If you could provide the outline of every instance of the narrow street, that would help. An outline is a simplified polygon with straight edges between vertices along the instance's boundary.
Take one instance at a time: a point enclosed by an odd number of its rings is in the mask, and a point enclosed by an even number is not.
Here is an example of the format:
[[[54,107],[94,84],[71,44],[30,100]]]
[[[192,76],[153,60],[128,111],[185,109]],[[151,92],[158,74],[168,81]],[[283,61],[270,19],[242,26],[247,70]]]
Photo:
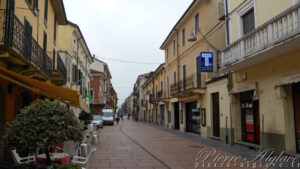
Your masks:
[[[208,147],[191,140],[153,127],[146,123],[124,119],[123,121],[120,121],[119,125],[109,126],[104,126],[104,128],[100,130],[100,144],[96,145],[97,150],[94,154],[90,163],[90,168],[93,169],[116,168],[121,169],[168,169],[166,168],[179,169],[208,168],[253,168],[253,164],[243,159],[239,160],[235,166],[235,164],[229,167],[226,167],[226,162],[223,167],[218,165],[222,165],[217,163],[217,166],[213,167],[214,163],[209,163],[216,157],[209,158],[205,162],[205,166],[199,163],[199,167],[195,167],[195,163],[198,153],[203,149]],[[216,155],[223,156],[236,156],[217,150]],[[260,168],[258,163],[255,168]],[[241,165],[242,162],[243,167],[236,167]],[[220,146],[215,148],[220,149]]]

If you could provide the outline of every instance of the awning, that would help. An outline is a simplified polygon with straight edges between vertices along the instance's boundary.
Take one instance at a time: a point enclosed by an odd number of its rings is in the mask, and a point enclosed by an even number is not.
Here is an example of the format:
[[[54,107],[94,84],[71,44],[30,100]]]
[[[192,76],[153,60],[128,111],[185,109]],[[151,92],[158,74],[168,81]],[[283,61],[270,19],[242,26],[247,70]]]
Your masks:
[[[90,110],[79,96],[79,105],[81,109],[87,113],[90,113]]]
[[[296,75],[292,75],[281,78],[276,85],[276,86],[280,86],[287,85],[300,82],[300,74],[294,74]]]
[[[73,90],[60,87],[44,82],[27,77],[0,67],[0,77],[30,90],[36,93],[41,94],[51,99],[59,100],[67,104],[72,106],[76,106],[81,108],[88,113],[90,112],[86,105],[85,105],[80,97],[77,92]]]
[[[257,84],[255,83],[251,83],[253,84],[250,84],[243,86],[235,88],[232,89],[230,93],[235,94],[249,91],[254,90],[255,92],[257,88]]]

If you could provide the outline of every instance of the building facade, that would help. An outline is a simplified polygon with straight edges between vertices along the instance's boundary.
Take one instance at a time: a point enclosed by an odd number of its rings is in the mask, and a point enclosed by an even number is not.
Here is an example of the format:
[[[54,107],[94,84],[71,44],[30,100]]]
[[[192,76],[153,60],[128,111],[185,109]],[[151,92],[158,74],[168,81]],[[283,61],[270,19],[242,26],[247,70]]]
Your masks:
[[[219,50],[225,47],[226,41],[224,21],[221,14],[220,15],[216,14],[222,4],[223,6],[223,0],[208,1],[198,0],[193,2],[173,28],[166,39],[161,46],[161,49],[165,51],[165,71],[166,77],[165,81],[166,85],[167,97],[162,100],[165,102],[165,110],[168,115],[169,119],[167,123],[168,128],[177,129],[183,132],[190,132],[199,134],[206,138],[211,129],[204,123],[206,112],[207,99],[206,94],[206,80],[215,76],[219,65]],[[208,63],[209,69],[203,71],[201,65],[202,63],[206,65],[206,60]]]
[[[94,61],[91,55],[90,51],[82,33],[78,25],[68,21],[67,25],[62,26],[58,26],[58,40],[57,44],[60,48],[58,54],[61,58],[62,62],[66,65],[66,69],[67,75],[66,74],[67,82],[64,87],[77,91],[80,96],[82,101],[81,108],[72,107],[72,109],[76,114],[78,116],[82,110],[89,113],[90,112],[89,108],[89,100],[87,97],[89,94],[90,79],[89,76],[90,72],[89,67]]]
[[[81,98],[76,91],[67,89],[68,78],[67,71],[68,64],[64,63],[59,51],[61,50],[60,41],[65,39],[59,37],[58,30],[60,26],[66,26],[68,23],[65,12],[64,5],[62,0],[46,0],[42,1],[34,0],[7,0],[5,1],[0,1],[0,6],[2,10],[0,12],[1,17],[0,22],[1,27],[0,36],[0,105],[0,141],[5,133],[6,124],[11,123],[19,112],[19,110],[40,99],[48,98],[52,100],[59,100],[68,105],[75,107],[82,107]],[[3,151],[0,149],[0,160],[9,158],[9,155],[3,155]]]
[[[229,129],[232,133],[230,137],[231,142],[257,148],[275,148],[278,152],[285,151],[291,153],[300,152],[300,132],[299,128],[300,124],[299,94],[299,57],[300,50],[299,46],[300,36],[300,6],[299,1],[293,0],[282,1],[278,0],[273,1],[269,0],[263,1],[250,0],[246,1],[228,1],[228,10],[230,21],[228,22],[227,47],[221,51],[222,58],[221,71],[228,76],[224,79],[213,82],[220,89],[214,91],[219,93],[220,109],[225,111],[222,117],[228,117],[226,123]],[[211,122],[210,126],[214,126],[214,120],[210,119],[215,115],[210,115],[207,121]],[[221,98],[227,92],[229,92],[223,100],[228,100],[228,103],[224,104]],[[227,82],[230,90],[226,91],[225,86]],[[270,11],[263,8],[268,4]],[[218,97],[213,95],[210,97]]]
[[[146,116],[146,111],[143,106],[144,104],[144,91],[142,86],[146,81],[149,78],[150,74],[148,73],[140,75],[139,75],[133,89],[134,93],[134,111],[136,115],[136,119],[139,120],[144,121]]]

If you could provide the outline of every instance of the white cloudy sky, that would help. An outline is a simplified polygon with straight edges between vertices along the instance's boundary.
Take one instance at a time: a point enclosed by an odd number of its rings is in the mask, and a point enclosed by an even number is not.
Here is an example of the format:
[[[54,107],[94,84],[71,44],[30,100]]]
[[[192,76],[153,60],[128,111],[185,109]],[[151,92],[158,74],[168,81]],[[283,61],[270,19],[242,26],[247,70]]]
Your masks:
[[[91,53],[96,55],[96,57],[108,63],[112,76],[112,83],[118,95],[119,101],[119,106],[131,92],[134,84],[138,75],[155,70],[164,60],[164,54],[159,48],[173,27],[193,0],[64,0],[68,20],[78,24],[80,27],[89,46]],[[138,62],[155,63],[157,64],[133,64],[109,60],[105,58]]]

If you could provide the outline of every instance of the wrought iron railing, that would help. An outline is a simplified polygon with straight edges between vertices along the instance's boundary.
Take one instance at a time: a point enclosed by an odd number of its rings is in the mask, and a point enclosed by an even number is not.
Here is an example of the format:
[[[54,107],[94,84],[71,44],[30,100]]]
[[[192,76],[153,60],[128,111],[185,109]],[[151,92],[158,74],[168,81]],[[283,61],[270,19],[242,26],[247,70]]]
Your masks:
[[[171,94],[172,95],[174,95],[178,93],[179,92],[178,88],[178,84],[172,84],[170,88]]]
[[[14,48],[17,52],[19,52],[21,56],[27,60],[27,61],[32,63],[36,66],[44,73],[49,77],[51,78],[52,76],[52,63],[51,59],[32,36],[32,30],[28,29],[26,31],[24,26],[15,14],[10,10],[5,10],[7,11],[1,11],[5,17],[5,23],[0,23],[5,25],[5,30],[3,31],[4,41],[4,45],[10,47]],[[2,20],[1,18],[3,17],[1,12],[0,18],[0,22]]]
[[[300,33],[300,3],[285,11],[254,30],[248,34],[244,36],[225,48],[221,53],[222,57],[222,67],[224,68],[241,60],[246,59],[250,56],[254,55],[254,54],[266,49],[271,48],[276,44],[286,39],[288,39]]]
[[[65,80],[66,82],[67,80],[67,70],[60,56],[58,54],[57,56],[57,68],[58,72],[62,75]]]

